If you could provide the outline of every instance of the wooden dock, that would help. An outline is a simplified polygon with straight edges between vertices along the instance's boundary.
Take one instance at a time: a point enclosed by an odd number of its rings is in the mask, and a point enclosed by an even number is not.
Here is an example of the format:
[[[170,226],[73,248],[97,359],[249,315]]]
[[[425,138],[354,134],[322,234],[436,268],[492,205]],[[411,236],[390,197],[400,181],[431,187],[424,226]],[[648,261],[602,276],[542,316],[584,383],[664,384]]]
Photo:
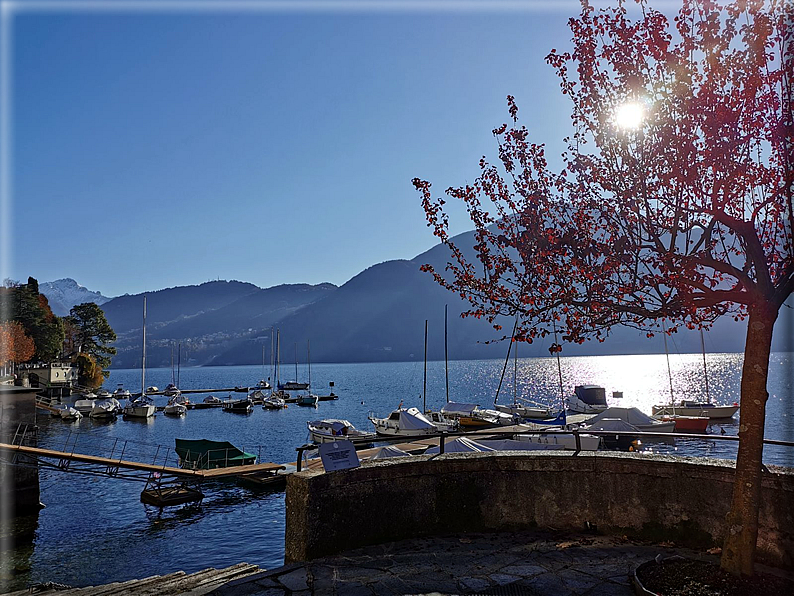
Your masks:
[[[108,470],[108,475],[114,475],[113,470],[123,469],[156,474],[173,476],[179,478],[199,481],[204,480],[234,477],[283,470],[285,466],[269,462],[249,465],[210,469],[187,469],[171,466],[152,464],[112,458],[60,451],[29,446],[0,443],[0,453],[15,455],[23,455],[39,459],[56,460],[62,469],[69,469],[65,462],[76,462],[99,467]]]

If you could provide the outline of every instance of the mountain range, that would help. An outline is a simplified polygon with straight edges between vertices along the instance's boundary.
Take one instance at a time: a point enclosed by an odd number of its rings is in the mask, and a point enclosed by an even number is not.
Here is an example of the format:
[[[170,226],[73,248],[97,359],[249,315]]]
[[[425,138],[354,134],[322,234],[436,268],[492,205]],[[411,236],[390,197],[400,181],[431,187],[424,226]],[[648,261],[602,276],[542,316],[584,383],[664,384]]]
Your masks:
[[[468,305],[456,295],[437,285],[430,275],[419,270],[426,262],[443,271],[449,250],[440,244],[410,260],[394,260],[371,266],[339,287],[329,283],[315,285],[295,284],[262,288],[240,281],[215,281],[193,286],[174,287],[147,294],[147,367],[170,366],[172,358],[186,365],[221,365],[260,364],[271,359],[271,328],[278,328],[283,362],[305,361],[309,340],[312,362],[365,362],[422,360],[424,352],[424,324],[428,321],[428,359],[444,359],[444,308],[448,306],[448,347],[450,359],[504,358],[507,345],[499,340],[505,332],[497,332],[486,321],[459,317]],[[142,294],[106,299],[68,279],[39,285],[52,304],[51,292],[65,309],[69,297],[100,296],[106,317],[118,336],[112,368],[135,368],[141,365]],[[604,343],[588,342],[582,345],[564,345],[564,356],[649,353],[664,353],[662,337],[648,338],[639,331],[617,326]],[[707,334],[706,346],[709,351],[743,352],[746,324],[724,316]],[[777,351],[791,351],[794,326],[791,308],[783,307],[772,348]],[[689,353],[701,351],[699,332],[683,331],[672,336],[671,351]],[[520,357],[548,357],[549,338],[520,346]],[[473,231],[455,237],[457,246],[473,246]],[[56,294],[51,285],[82,288],[86,293],[62,291]],[[503,327],[509,331],[511,322],[503,321]]]

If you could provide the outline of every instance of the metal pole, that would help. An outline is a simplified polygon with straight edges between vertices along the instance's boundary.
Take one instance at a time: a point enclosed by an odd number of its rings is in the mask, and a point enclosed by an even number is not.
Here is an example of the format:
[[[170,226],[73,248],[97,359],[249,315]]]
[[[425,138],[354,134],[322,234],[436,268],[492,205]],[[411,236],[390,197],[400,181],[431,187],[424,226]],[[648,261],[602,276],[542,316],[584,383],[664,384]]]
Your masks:
[[[142,338],[142,356],[141,379],[141,394],[142,398],[146,396],[145,388],[146,390],[145,379],[146,355],[146,309],[147,299],[144,293],[143,300],[143,315]]]
[[[428,322],[426,319],[425,323],[424,346],[424,368],[423,391],[423,412],[426,412],[426,394],[427,372],[427,342],[428,326]]]
[[[663,336],[665,351],[668,373],[669,383],[670,387],[671,403],[674,409],[674,399],[673,384],[670,364],[669,359],[669,353],[667,341],[667,335],[665,326],[664,321],[662,321],[663,331]]]
[[[440,435],[439,448],[439,453],[441,454],[445,453],[445,434],[443,431]]]
[[[448,330],[447,315],[448,305],[445,305],[445,316],[444,337],[445,345],[444,343],[445,351],[445,371],[446,393],[446,402],[449,403],[449,387],[448,364]]]
[[[700,334],[702,350],[703,362],[704,374],[706,397],[706,401],[710,404],[710,398],[708,380],[708,376],[705,345],[704,339],[703,328],[700,329]]]

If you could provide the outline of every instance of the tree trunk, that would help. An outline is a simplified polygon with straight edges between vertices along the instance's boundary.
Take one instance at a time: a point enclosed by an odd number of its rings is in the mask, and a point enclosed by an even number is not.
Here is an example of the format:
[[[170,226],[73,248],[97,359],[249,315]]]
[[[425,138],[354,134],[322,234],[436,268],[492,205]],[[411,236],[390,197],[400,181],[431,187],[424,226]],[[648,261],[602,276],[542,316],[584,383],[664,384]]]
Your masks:
[[[758,530],[763,446],[766,402],[768,398],[767,385],[768,370],[773,328],[778,312],[768,303],[753,305],[750,309],[742,375],[739,437],[740,437],[733,488],[731,509],[726,518],[726,533],[721,560],[721,568],[736,575],[753,575]]]

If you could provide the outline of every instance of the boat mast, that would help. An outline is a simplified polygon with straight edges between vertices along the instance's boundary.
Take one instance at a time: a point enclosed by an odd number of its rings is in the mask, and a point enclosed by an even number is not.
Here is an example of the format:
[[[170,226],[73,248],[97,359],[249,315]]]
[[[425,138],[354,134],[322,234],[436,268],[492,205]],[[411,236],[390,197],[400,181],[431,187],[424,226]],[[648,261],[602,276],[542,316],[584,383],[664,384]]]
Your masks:
[[[171,343],[171,364],[172,380],[171,384],[175,386],[175,375],[174,362],[174,358],[173,343]]]
[[[448,344],[447,321],[447,313],[448,305],[445,305],[445,318],[444,335],[445,345],[444,343],[445,351],[445,372],[446,394],[446,402],[449,403],[449,387],[448,364]]]
[[[298,379],[298,369],[297,348],[297,342],[295,342],[295,382],[297,385]]]
[[[560,353],[558,348],[555,352],[557,364],[558,372],[560,393],[561,399],[561,406],[564,411],[565,408],[565,402],[563,384],[563,380],[561,368]],[[558,337],[556,327],[556,319],[553,319],[553,323],[555,340],[555,344],[559,349]]]
[[[514,406],[518,405],[517,404],[517,353],[518,345],[516,342],[516,348],[514,351]]]
[[[494,405],[496,405],[508,363],[512,347],[513,340],[517,328],[518,320],[518,315],[517,313],[513,330],[511,334],[511,340],[509,344],[507,353],[500,379],[495,396],[494,401]]]
[[[272,378],[275,379],[275,361],[274,342],[275,338],[274,337],[274,329],[272,326],[271,329],[270,337],[271,343],[271,352],[270,350],[271,358],[271,368],[273,376]],[[270,380],[270,377],[267,379]]]
[[[146,296],[144,293],[143,300],[143,316],[142,339],[142,357],[141,380],[141,396],[145,397],[146,392],[145,391],[146,386],[145,383],[145,373],[146,351]]]
[[[707,369],[706,356],[705,344],[703,330],[701,327],[700,332],[703,359],[704,377],[705,383],[706,399],[707,403],[711,403],[710,399],[708,379],[708,373]]]
[[[310,340],[307,339],[307,352],[308,374],[308,380],[309,390],[311,387],[311,369],[310,348]]]
[[[673,409],[673,413],[675,414],[674,396],[673,388],[673,384],[670,364],[669,357],[669,352],[668,348],[666,328],[663,320],[662,322],[663,330],[663,336],[666,359],[667,364],[668,374],[670,389],[670,403]]]
[[[423,412],[427,411],[426,410],[426,395],[427,373],[427,342],[428,326],[428,322],[426,319],[425,323],[424,346],[424,365],[423,388]]]
[[[276,348],[276,374],[277,388],[279,388],[280,382],[280,330],[277,330]]]
[[[177,386],[178,388],[180,384],[181,368],[181,343],[182,342],[178,343],[178,350],[177,371]]]

